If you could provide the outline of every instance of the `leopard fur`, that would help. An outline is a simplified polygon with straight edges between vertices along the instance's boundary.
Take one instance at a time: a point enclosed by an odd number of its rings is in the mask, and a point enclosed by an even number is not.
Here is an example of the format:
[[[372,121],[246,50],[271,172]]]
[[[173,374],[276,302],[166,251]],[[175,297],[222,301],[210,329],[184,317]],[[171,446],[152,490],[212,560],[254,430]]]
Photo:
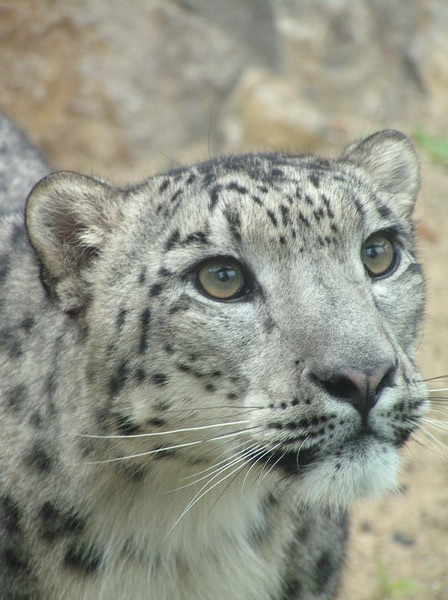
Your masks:
[[[395,488],[400,448],[418,426],[427,408],[427,392],[413,360],[424,304],[423,273],[415,255],[412,211],[419,187],[419,164],[409,139],[395,131],[383,131],[349,147],[339,159],[263,154],[225,157],[151,177],[143,183],[123,190],[104,180],[67,172],[51,174],[41,157],[6,119],[1,120],[0,158],[0,600],[169,600],[328,600],[336,597],[345,555],[348,507],[356,499]],[[244,280],[237,295],[227,300],[213,296],[197,276],[204,264],[215,261],[240,267]],[[378,232],[395,260],[379,277],[366,269],[366,260],[378,261],[375,246],[364,246]],[[219,270],[219,286],[235,275],[231,266]]]

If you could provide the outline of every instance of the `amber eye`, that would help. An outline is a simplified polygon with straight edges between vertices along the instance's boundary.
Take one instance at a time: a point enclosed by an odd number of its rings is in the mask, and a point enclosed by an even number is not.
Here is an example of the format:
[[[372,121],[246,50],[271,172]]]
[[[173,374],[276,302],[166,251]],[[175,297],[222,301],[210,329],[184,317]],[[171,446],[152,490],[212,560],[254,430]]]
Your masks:
[[[218,257],[209,260],[200,267],[197,276],[197,280],[200,288],[209,296],[218,300],[228,300],[240,297],[245,290],[245,279],[242,268],[235,260]]]
[[[361,257],[365,267],[371,277],[380,277],[385,275],[392,271],[397,262],[397,251],[389,237],[382,233],[377,233],[370,236],[362,246]]]

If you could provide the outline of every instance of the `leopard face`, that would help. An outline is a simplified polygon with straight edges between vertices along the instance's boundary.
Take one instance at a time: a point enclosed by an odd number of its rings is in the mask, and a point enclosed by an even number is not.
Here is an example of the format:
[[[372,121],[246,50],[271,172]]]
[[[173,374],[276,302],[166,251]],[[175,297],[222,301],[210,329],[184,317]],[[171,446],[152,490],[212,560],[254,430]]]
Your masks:
[[[96,456],[141,467],[160,456],[172,456],[178,470],[201,463],[204,469],[225,460],[235,474],[252,472],[292,494],[296,501],[324,508],[343,508],[360,496],[395,487],[399,451],[426,412],[426,391],[412,358],[423,310],[424,294],[423,276],[415,255],[411,214],[418,187],[418,164],[408,140],[396,132],[383,132],[349,149],[339,160],[273,155],[251,155],[221,159],[154,177],[142,185],[123,191],[99,180],[66,173],[52,175],[39,184],[30,196],[27,211],[28,234],[41,262],[43,282],[57,309],[69,314],[84,340],[85,364],[82,384],[95,402],[85,406],[89,425],[78,432],[89,440]]]

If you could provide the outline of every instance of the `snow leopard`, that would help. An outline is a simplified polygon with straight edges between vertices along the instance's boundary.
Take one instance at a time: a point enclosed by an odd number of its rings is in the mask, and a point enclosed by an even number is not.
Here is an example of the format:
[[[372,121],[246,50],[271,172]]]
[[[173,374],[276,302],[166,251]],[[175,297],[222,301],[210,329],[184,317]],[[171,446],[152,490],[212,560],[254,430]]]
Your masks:
[[[269,153],[224,156],[152,176],[142,183],[121,188],[103,179],[72,172],[54,172],[15,126],[2,117],[0,133],[0,600],[327,600],[337,597],[345,559],[350,505],[359,498],[396,489],[400,450],[419,425],[427,410],[427,391],[413,359],[424,309],[424,277],[416,255],[412,214],[419,187],[419,163],[411,141],[397,130],[384,130],[352,144],[337,158]]]

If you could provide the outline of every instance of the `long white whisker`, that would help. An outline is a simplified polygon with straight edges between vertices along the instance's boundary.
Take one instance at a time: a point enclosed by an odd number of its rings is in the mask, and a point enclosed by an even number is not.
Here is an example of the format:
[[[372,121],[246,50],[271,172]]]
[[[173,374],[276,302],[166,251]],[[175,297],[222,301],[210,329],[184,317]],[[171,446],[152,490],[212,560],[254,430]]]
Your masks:
[[[211,480],[204,485],[201,489],[190,502],[178,518],[173,524],[164,539],[166,540],[169,535],[180,521],[199,500],[217,486],[230,477],[236,472],[242,469],[248,462],[245,462],[220,479],[210,487],[206,487],[220,474],[214,476]]]
[[[438,444],[436,444],[433,440],[428,437],[424,438],[426,432],[420,431],[418,432],[419,438],[415,433],[413,436],[414,441],[421,445],[422,447],[430,450],[445,459],[445,454]]]
[[[246,474],[242,483],[241,489],[241,493],[245,492],[244,491],[245,484],[252,470],[256,465],[261,458],[273,450],[270,449],[266,450],[266,448],[262,446],[261,449],[260,453],[258,456],[254,455],[251,457],[252,464],[248,470]]]
[[[210,440],[196,440],[196,441],[160,448],[139,453],[130,455],[97,461],[87,462],[83,462],[83,464],[91,465],[112,463],[124,461],[151,455],[170,450],[196,445],[203,443]]]
[[[270,473],[275,467],[282,459],[286,454],[286,452],[284,452],[271,466],[266,474],[263,478],[260,483],[262,483],[267,477]]]
[[[73,434],[76,436],[92,439],[130,439],[163,436],[180,433],[210,429],[225,426],[229,426],[245,424],[251,422],[248,420],[241,421],[227,422],[221,423],[217,423],[210,425],[186,428],[182,428],[175,430],[137,434],[127,435],[106,435],[84,434]]]
[[[220,465],[228,461],[229,457],[227,457],[198,472],[193,473],[195,474],[185,476],[185,477],[181,478],[181,481],[185,481],[193,478],[208,472],[214,469]],[[219,459],[223,456],[233,451],[233,448],[228,448],[221,452],[217,458]],[[233,454],[232,458],[236,456],[240,455],[246,452],[249,448],[244,448],[237,452]],[[253,447],[256,445],[254,443]]]
[[[258,451],[253,452],[251,447],[250,449],[245,449],[244,454],[239,458],[235,460],[231,460],[230,462],[216,470],[215,472],[208,475],[208,480],[197,493],[186,507],[186,511],[188,508],[195,500],[198,495],[200,495],[203,490],[222,473],[232,467],[233,465],[242,460],[244,460],[252,455]],[[259,446],[257,443],[253,446]]]
[[[427,417],[422,417],[422,422],[437,429],[439,429],[448,431],[448,422],[442,420],[434,419]]]
[[[233,456],[231,460],[228,458],[223,460],[208,469],[213,469],[208,473],[199,478],[171,490],[170,489],[168,493],[181,490],[194,485],[205,479],[209,479],[214,475],[219,473],[233,465],[245,459],[247,451],[251,449],[245,449]]]
[[[201,444],[207,442],[211,442],[238,435],[245,434],[249,429],[244,429],[233,433],[202,440],[198,440],[177,445],[160,448],[122,457],[118,457],[114,458],[97,461],[83,462],[83,464],[93,465],[98,464],[104,464],[124,461],[151,455],[170,450]]]
[[[442,447],[444,450],[448,450],[448,446],[445,444],[430,432],[428,430],[424,429],[423,429],[419,431],[421,432],[420,433],[426,436],[427,436],[436,442],[437,445]]]
[[[445,411],[439,408],[431,407],[430,415],[435,414],[441,415],[444,417],[445,417],[442,422],[444,422],[448,423],[448,406]]]
[[[448,380],[448,376],[446,373],[445,375],[435,376],[430,378],[422,379],[422,381],[427,383],[432,381],[441,380]]]

